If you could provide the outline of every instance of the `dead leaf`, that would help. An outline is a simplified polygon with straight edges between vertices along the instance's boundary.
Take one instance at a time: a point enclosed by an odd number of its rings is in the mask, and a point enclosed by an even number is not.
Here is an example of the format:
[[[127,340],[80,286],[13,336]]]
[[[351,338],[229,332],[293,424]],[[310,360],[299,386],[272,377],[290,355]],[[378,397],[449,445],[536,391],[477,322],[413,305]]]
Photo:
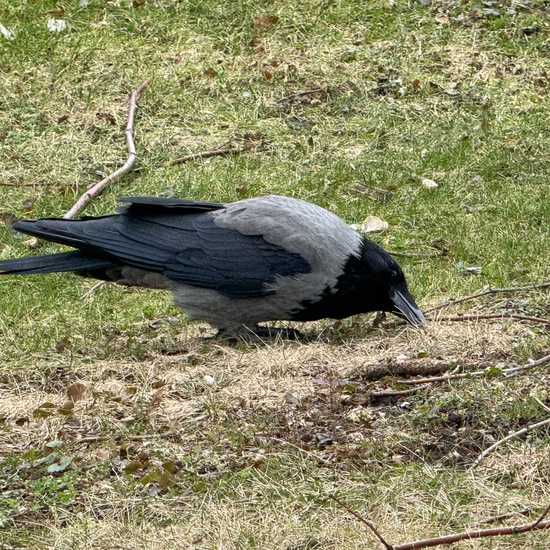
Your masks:
[[[60,16],[64,15],[65,11],[64,7],[62,6],[58,6],[42,14],[44,16]]]
[[[160,388],[154,394],[149,406],[150,409],[154,409],[159,407],[162,401],[163,397],[163,390],[164,389]]]
[[[55,345],[55,349],[57,353],[62,353],[66,348],[70,347],[71,343],[68,337],[64,337],[58,341]]]
[[[46,403],[41,404],[38,408],[33,411],[33,418],[46,418],[53,415],[55,411],[53,410],[57,407],[53,403],[49,402],[44,402]]]
[[[262,72],[263,75],[265,79],[269,81],[270,80],[273,78],[273,74],[268,70],[264,68]]]
[[[218,73],[215,69],[214,70],[211,66],[204,71],[204,75],[210,77],[215,77],[219,74]]]
[[[139,460],[130,460],[125,464],[124,469],[123,467],[125,473],[133,473],[139,470],[143,470],[144,464]]]
[[[68,386],[66,393],[69,399],[73,402],[80,400],[87,389],[87,387],[84,383],[77,382]]]
[[[61,415],[67,416],[71,414],[74,408],[74,402],[70,401],[66,402],[63,406],[58,409],[58,413],[63,414]]]
[[[356,423],[360,423],[367,424],[371,422],[372,416],[368,409],[362,406],[358,406],[350,410],[346,415],[346,419],[352,422]]]
[[[353,224],[349,226],[353,229],[365,233],[375,232],[379,232],[387,230],[389,226],[388,222],[385,221],[378,217],[374,216],[369,216],[360,224]]]
[[[96,118],[106,120],[111,124],[114,125],[116,122],[115,116],[111,113],[106,112],[102,111],[98,111],[97,113],[96,111]]]
[[[274,26],[279,20],[279,16],[267,15],[259,16],[254,18],[252,22],[253,27],[259,30],[266,30]]]
[[[256,52],[257,53],[261,53],[265,52],[265,46],[263,42],[259,39],[255,38],[250,42],[250,46],[254,48]]]
[[[110,455],[110,450],[106,448],[102,448],[97,450],[95,454],[96,458],[100,461],[105,461],[109,459]]]

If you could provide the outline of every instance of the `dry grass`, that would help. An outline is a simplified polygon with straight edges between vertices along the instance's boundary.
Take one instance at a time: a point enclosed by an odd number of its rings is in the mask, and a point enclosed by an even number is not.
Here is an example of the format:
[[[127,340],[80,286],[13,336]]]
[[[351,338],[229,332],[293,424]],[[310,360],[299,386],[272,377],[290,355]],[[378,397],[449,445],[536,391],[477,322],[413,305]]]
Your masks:
[[[17,495],[21,507],[12,513],[10,524],[27,527],[30,546],[58,548],[108,548],[119,540],[122,548],[314,548],[375,548],[371,535],[326,497],[335,493],[380,527],[387,537],[396,542],[456,531],[498,514],[530,507],[535,515],[549,498],[550,454],[539,435],[513,442],[495,452],[474,472],[464,470],[484,447],[530,421],[529,399],[547,400],[548,376],[540,373],[509,380],[490,378],[454,382],[396,400],[369,402],[368,391],[394,384],[389,380],[368,383],[369,369],[424,363],[471,366],[506,363],[513,346],[529,346],[534,334],[521,324],[509,323],[431,325],[426,332],[408,329],[370,334],[370,338],[352,338],[327,326],[317,342],[306,344],[287,342],[233,346],[204,340],[196,329],[179,336],[180,353],[166,356],[155,350],[144,360],[67,363],[63,354],[37,359],[33,370],[5,376],[1,388],[7,429],[0,444],[7,456],[28,457],[17,462],[7,495]],[[45,445],[60,440],[59,453],[72,459],[71,467],[53,487],[34,485],[32,479],[43,479],[38,460],[54,449]],[[547,540],[542,532],[509,541],[476,542],[472,548],[531,548]],[[67,389],[77,381],[86,387],[72,409],[67,410]],[[53,403],[50,417],[34,418],[45,402]],[[59,493],[71,492],[69,505],[59,504]],[[499,411],[491,409],[498,395]]]
[[[549,431],[536,431],[498,447],[477,469],[467,470],[482,450],[509,433],[548,417],[550,379],[547,365],[510,379],[489,371],[486,376],[436,384],[399,398],[374,398],[371,391],[405,388],[397,380],[412,374],[516,365],[548,353],[550,338],[545,327],[509,320],[430,324],[425,332],[396,326],[373,330],[365,318],[305,325],[309,343],[281,341],[234,345],[204,337],[210,329],[178,319],[163,293],[101,287],[82,300],[93,283],[66,275],[0,279],[0,548],[154,549],[159,548],[324,550],[380,547],[369,532],[327,497],[335,494],[375,524],[394,543],[474,528],[534,520],[550,499]],[[500,16],[487,15],[475,2],[434,1],[427,7],[418,2],[233,2],[157,0],[64,3],[69,33],[50,33],[45,24],[52,1],[0,5],[0,23],[16,32],[16,41],[0,40],[0,164],[0,213],[23,217],[60,216],[89,185],[114,169],[125,155],[122,133],[130,91],[149,76],[154,80],[140,100],[135,137],[141,164],[136,171],[110,187],[85,214],[111,213],[117,195],[166,193],[196,199],[231,200],[263,193],[281,193],[312,200],[356,224],[372,213],[388,221],[391,229],[372,238],[392,250],[430,257],[398,257],[423,308],[488,287],[535,284],[548,279],[549,26],[547,1],[493,2]],[[548,292],[536,291],[486,297],[447,310],[548,316]],[[269,144],[269,150],[173,166],[167,164],[179,156],[249,139]],[[548,547],[548,530],[511,537],[457,544],[456,548],[539,549]],[[0,258],[29,254],[28,245],[0,227]],[[527,508],[528,514],[488,523],[483,520]],[[463,276],[460,266],[482,266],[480,276]],[[436,180],[437,189],[422,188],[422,177]],[[278,15],[278,22],[257,20],[264,15]]]

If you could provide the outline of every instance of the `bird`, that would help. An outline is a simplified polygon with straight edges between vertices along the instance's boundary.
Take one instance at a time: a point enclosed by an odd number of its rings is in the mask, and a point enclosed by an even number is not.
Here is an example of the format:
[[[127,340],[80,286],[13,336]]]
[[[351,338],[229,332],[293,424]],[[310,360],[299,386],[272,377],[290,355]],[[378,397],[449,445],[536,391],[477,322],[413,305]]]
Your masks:
[[[402,269],[382,247],[353,230],[340,217],[317,205],[300,199],[278,195],[264,195],[225,204],[163,197],[131,196],[121,198],[115,214],[75,219],[51,218],[18,221],[12,226],[16,231],[71,247],[72,251],[0,261],[0,275],[21,275],[66,272],[129,286],[171,290],[174,304],[186,312],[189,320],[206,321],[218,330],[219,335],[247,339],[260,338],[273,334],[274,328],[258,325],[270,321],[314,321],[325,318],[339,319],[374,311],[391,312],[417,327],[427,322],[410,292]]]

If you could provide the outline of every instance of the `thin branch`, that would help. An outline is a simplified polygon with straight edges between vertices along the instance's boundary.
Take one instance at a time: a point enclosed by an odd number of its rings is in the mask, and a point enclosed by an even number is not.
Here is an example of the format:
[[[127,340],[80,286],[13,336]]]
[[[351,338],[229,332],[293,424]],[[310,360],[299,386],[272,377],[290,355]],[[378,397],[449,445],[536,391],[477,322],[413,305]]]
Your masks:
[[[96,289],[102,286],[108,282],[104,280],[101,280],[96,283],[89,289],[79,298],[82,300],[84,300],[88,298],[94,293]]]
[[[407,379],[398,380],[398,383],[410,385],[422,384],[427,384],[435,382],[442,382],[450,380],[455,380],[485,375],[487,374],[486,370],[482,370],[480,371],[474,371],[456,374],[448,374],[440,376],[421,378],[423,379],[405,380]]]
[[[487,375],[487,369],[481,370],[460,373],[453,372],[444,375],[411,380],[409,379],[403,379],[398,381],[398,383],[411,385],[422,384],[426,384],[443,381],[454,380]],[[534,368],[550,362],[550,354],[535,361],[530,360],[526,365],[518,367],[512,367],[504,369],[499,373],[507,377],[513,376],[520,372]]]
[[[216,149],[187,155],[170,161],[169,165],[177,165],[199,159],[208,158],[219,156],[239,155],[240,154],[252,151],[258,152],[268,150],[268,146],[265,142],[255,146],[251,144],[253,143],[247,142],[244,147],[239,148],[229,147],[225,147],[225,144]]]
[[[369,528],[375,535],[378,539],[384,546],[388,550],[394,550],[395,547],[388,543],[377,530],[374,525],[352,509],[346,504],[334,496],[330,495],[328,496],[344,509]]]
[[[177,165],[185,163],[194,160],[205,158],[209,158],[217,156],[223,156],[236,155],[250,150],[250,148],[242,148],[238,149],[234,148],[226,148],[224,149],[218,149],[197,153],[192,154],[172,160],[168,165]]]
[[[531,397],[544,409],[548,412],[550,412],[550,407],[549,407],[539,399],[535,396]]]
[[[550,511],[550,504],[546,507],[536,521],[529,523],[516,526],[504,527],[473,531],[468,531],[454,534],[395,545],[391,545],[383,539],[372,523],[368,521],[334,496],[330,495],[328,496],[370,529],[377,537],[387,550],[419,550],[425,548],[451,544],[463,540],[468,540],[498,536],[512,535],[537,530],[550,529],[550,521],[543,521],[546,516]]]
[[[499,521],[520,515],[526,516],[531,512],[531,508],[525,508],[514,512],[504,513],[481,520],[477,523],[483,524],[481,523],[491,523]]]
[[[137,88],[133,92],[130,99],[130,105],[128,115],[128,119],[125,134],[128,154],[127,159],[123,166],[118,169],[99,182],[95,184],[81,196],[73,206],[63,217],[67,219],[73,218],[82,211],[89,201],[101,193],[102,190],[111,182],[119,178],[130,170],[136,162],[137,156],[133,138],[134,118],[137,107],[137,101],[140,95],[150,82],[150,79],[144,82]]]
[[[522,429],[513,433],[498,441],[483,451],[473,463],[470,467],[469,470],[476,468],[483,460],[486,456],[503,443],[517,437],[525,434],[536,429],[546,426],[550,426],[550,418],[537,423],[529,425]]]
[[[550,503],[549,503],[537,520],[532,524],[532,528],[535,528],[542,523],[543,520],[550,511]]]
[[[542,530],[550,528],[550,521],[542,521],[540,517],[537,522],[516,526],[496,528],[491,529],[460,533],[429,539],[419,540],[414,542],[393,546],[391,550],[419,550],[425,548],[451,544],[463,540],[468,540],[475,539],[498,536],[513,535],[528,532],[534,530]]]
[[[550,355],[547,355],[537,360],[530,360],[526,365],[514,368],[506,369],[505,375],[509,377],[514,376],[518,373],[527,370],[537,367],[550,362]]]
[[[473,300],[484,296],[499,293],[510,293],[531,290],[538,289],[542,289],[550,287],[550,282],[545,282],[538,285],[531,285],[520,287],[499,288],[491,289],[446,302],[426,310],[424,313],[428,313],[434,311],[467,301]]]
[[[462,364],[457,361],[431,360],[427,359],[413,359],[406,361],[390,361],[381,364],[377,363],[373,365],[368,363],[364,365],[360,377],[362,381],[369,382],[377,381],[381,379],[389,376],[394,378],[399,376],[403,377],[418,376],[426,377],[431,376],[449,376],[449,368],[461,368],[465,367],[479,369],[490,367],[491,363],[486,364],[482,362],[467,363],[467,359],[463,359]]]
[[[428,318],[429,321],[437,320],[438,321],[458,322],[465,321],[473,321],[487,319],[501,319],[508,318],[550,325],[550,319],[546,319],[537,317],[521,315],[513,313],[503,313],[501,314],[465,314],[454,316],[442,317],[434,319]]]

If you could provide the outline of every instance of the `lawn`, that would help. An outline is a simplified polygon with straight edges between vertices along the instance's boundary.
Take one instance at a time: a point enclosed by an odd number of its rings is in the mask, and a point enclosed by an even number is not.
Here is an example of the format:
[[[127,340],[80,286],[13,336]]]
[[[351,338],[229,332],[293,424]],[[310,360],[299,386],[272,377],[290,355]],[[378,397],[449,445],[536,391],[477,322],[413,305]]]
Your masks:
[[[55,245],[30,240],[9,230],[13,219],[62,216],[88,187],[119,167],[126,158],[124,131],[131,91],[151,78],[139,101],[134,132],[139,164],[86,206],[85,216],[111,213],[123,195],[159,195],[225,202],[272,192],[306,199],[331,210],[351,224],[361,224],[370,214],[388,222],[388,229],[368,236],[394,253],[422,310],[491,288],[539,287],[488,295],[437,310],[425,330],[406,327],[389,319],[374,326],[374,315],[300,325],[309,342],[230,343],[208,337],[213,331],[204,323],[188,323],[164,293],[103,285],[68,274],[0,278],[0,549],[154,549],[159,548],[312,550],[382,548],[370,530],[330,497],[336,497],[373,524],[392,545],[450,533],[534,522],[550,502],[550,431],[548,425],[503,443],[472,468],[480,452],[509,434],[550,417],[550,372],[548,363],[507,378],[501,371],[550,354],[548,282],[550,278],[550,4],[546,1],[321,1],[105,0],[0,1],[0,259],[61,250]],[[456,544],[456,548],[542,549],[550,544],[549,529]],[[480,375],[411,386],[399,380],[454,371],[485,371]],[[175,158],[221,148],[239,148],[240,153],[171,164]],[[412,392],[390,396],[378,394],[413,387]],[[461,314],[475,316],[461,321],[444,319]]]

